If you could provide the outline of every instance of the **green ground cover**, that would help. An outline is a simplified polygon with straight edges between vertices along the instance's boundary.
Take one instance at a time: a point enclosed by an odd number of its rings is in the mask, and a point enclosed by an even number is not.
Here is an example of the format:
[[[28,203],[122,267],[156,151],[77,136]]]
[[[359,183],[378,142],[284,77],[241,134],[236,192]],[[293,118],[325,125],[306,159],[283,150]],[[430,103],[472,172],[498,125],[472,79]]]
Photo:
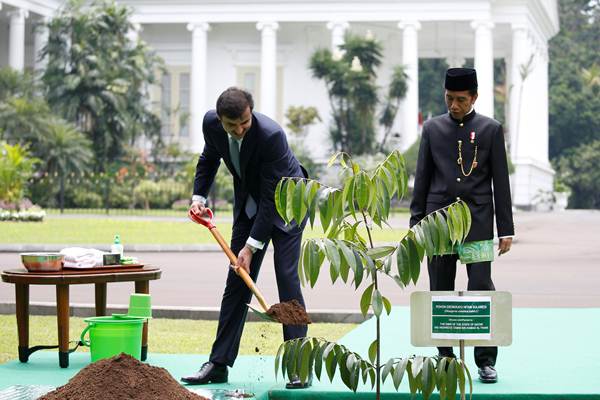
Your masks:
[[[174,319],[157,319],[150,320],[149,331],[149,351],[153,353],[198,354],[209,354],[216,333],[217,321],[184,320]],[[281,325],[261,322],[247,322],[241,342],[240,355],[275,355],[278,348],[282,341]],[[16,321],[14,315],[0,315],[0,364],[18,358],[17,351],[18,343]],[[38,345],[42,344],[51,345],[58,344],[56,322],[56,316],[30,316],[30,345]],[[318,323],[309,325],[309,336],[323,337],[329,340],[337,340],[357,326],[353,324]],[[81,332],[86,325],[82,318],[70,317],[69,340],[78,340]],[[77,351],[86,351],[89,349],[80,347]]]
[[[214,239],[208,230],[201,226],[185,220],[139,219],[131,219],[104,217],[70,217],[68,218],[47,218],[42,222],[0,222],[0,243],[5,244],[13,243],[18,244],[70,244],[77,245],[111,243],[115,234],[119,233],[124,244],[190,244],[215,244]],[[374,229],[374,240],[378,242],[393,242],[399,240],[406,231],[405,229],[379,229]],[[217,227],[228,242],[231,235],[231,222],[217,222]],[[319,237],[323,235],[321,228],[315,225],[314,229],[306,228],[304,237]]]

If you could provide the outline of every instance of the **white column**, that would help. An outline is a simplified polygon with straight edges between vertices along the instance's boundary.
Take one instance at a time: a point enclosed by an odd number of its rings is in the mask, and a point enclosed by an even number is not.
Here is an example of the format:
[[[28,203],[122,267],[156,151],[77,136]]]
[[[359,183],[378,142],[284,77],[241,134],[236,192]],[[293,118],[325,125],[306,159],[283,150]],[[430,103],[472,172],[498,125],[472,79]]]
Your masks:
[[[206,111],[207,73],[207,33],[210,29],[210,25],[205,22],[187,24],[187,29],[192,32],[192,53],[190,81],[191,81],[190,100],[190,147],[191,151],[198,153],[202,151],[204,143],[202,128],[203,117]]]
[[[528,209],[545,209],[549,205],[542,203],[537,203],[540,196],[546,195],[553,190],[553,178],[554,172],[548,160],[548,68],[547,43],[545,39],[536,36],[524,25],[513,25],[513,52],[511,56],[511,124],[511,153],[516,170],[513,179],[513,203],[516,207]]]
[[[331,50],[334,55],[339,50],[339,46],[344,44],[345,40],[345,32],[349,27],[349,23],[344,21],[332,21],[327,23],[327,27],[331,32]]]
[[[528,31],[525,25],[518,24],[512,26],[512,49],[510,71],[511,84],[509,84],[510,90],[510,97],[509,101],[510,111],[509,132],[511,139],[511,155],[514,161],[521,155],[517,153],[519,150],[519,137],[521,126],[522,114],[526,108],[523,104],[524,90],[521,74],[521,68],[527,64],[530,54],[528,51]]]
[[[18,71],[24,71],[24,58],[25,36],[25,20],[28,16],[28,11],[22,9],[18,9],[9,13],[10,20],[9,47],[9,66]]]
[[[493,40],[492,31],[494,24],[490,21],[472,21],[471,26],[475,32],[475,40],[474,65],[477,72],[479,96],[476,105],[477,112],[492,118],[494,117],[494,75]]]
[[[401,149],[405,150],[413,144],[417,140],[418,134],[418,116],[419,110],[418,81],[418,37],[417,33],[421,26],[418,21],[403,21],[398,24],[398,27],[403,30],[403,37],[402,60],[408,79],[406,96],[402,104],[402,121],[403,129],[401,133]]]
[[[42,71],[46,67],[47,59],[41,57],[41,52],[43,48],[47,43],[48,39],[48,30],[46,26],[48,21],[47,17],[43,17],[39,20],[39,24],[35,27],[34,34],[34,71],[38,72]]]
[[[256,27],[261,33],[261,77],[260,108],[258,111],[276,120],[277,63],[277,43],[276,32],[279,26],[277,22],[258,22]]]

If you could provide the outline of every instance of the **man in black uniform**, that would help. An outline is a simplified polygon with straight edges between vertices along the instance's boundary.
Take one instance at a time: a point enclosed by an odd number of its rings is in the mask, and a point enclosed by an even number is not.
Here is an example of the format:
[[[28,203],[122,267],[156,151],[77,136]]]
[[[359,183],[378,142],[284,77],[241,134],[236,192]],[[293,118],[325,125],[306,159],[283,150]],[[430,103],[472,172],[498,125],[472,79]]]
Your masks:
[[[410,227],[414,225],[428,214],[459,200],[465,201],[471,211],[472,227],[464,243],[489,243],[493,238],[493,223],[495,214],[499,241],[498,256],[510,250],[514,232],[507,160],[502,126],[495,120],[476,113],[473,107],[478,95],[476,70],[468,68],[452,68],[446,71],[445,86],[445,99],[449,112],[426,121],[423,127],[416,171],[412,202],[410,206],[411,214]],[[455,286],[456,264],[459,256],[455,254],[433,256],[428,265],[431,291],[453,291]],[[495,290],[491,277],[491,262],[489,258],[484,261],[467,263],[468,290]],[[497,355],[497,347],[474,347],[475,362],[479,369],[479,377],[482,382],[493,383],[497,381],[495,366]],[[439,356],[454,357],[452,347],[439,347]]]
[[[193,213],[204,217],[206,199],[222,159],[233,176],[234,186],[234,218],[231,243],[231,249],[237,256],[237,265],[229,270],[222,300],[217,333],[209,359],[195,374],[181,378],[187,384],[223,383],[228,381],[228,367],[232,367],[237,356],[251,292],[233,270],[242,267],[255,282],[269,242],[273,242],[275,271],[280,302],[296,300],[304,306],[297,269],[304,225],[286,224],[277,213],[274,202],[274,189],[282,177],[309,177],[289,148],[284,131],[277,123],[268,117],[253,110],[254,103],[251,94],[234,86],[224,91],[217,100],[216,109],[207,112],[203,121],[203,129],[205,145],[197,163],[191,209]],[[284,325],[283,330],[284,341],[306,336],[307,325]],[[285,386],[292,389],[310,387],[310,381],[302,383],[296,375]]]

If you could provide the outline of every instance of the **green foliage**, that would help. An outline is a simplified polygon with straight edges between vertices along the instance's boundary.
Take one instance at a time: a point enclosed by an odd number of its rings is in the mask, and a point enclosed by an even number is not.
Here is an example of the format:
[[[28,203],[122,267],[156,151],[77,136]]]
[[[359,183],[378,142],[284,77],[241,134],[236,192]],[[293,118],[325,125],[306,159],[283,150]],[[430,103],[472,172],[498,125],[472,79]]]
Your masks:
[[[386,98],[382,101],[377,91],[376,80],[376,70],[382,59],[382,47],[380,42],[372,38],[347,34],[343,45],[333,53],[327,49],[317,50],[311,57],[309,66],[314,77],[325,81],[332,111],[333,123],[329,130],[334,148],[355,155],[372,152],[375,148],[375,120],[378,106],[382,105],[380,121],[386,129],[392,124],[396,114],[399,102],[406,92],[406,76],[401,66],[394,69]]]
[[[127,33],[134,28],[130,20],[131,10],[112,1],[95,1],[90,5],[83,6],[80,2],[70,2],[48,23],[49,39],[42,53],[48,57],[48,63],[43,75],[43,81],[46,87],[48,101],[52,108],[68,120],[76,124],[92,140],[97,169],[104,172],[109,162],[116,160],[123,154],[124,144],[131,143],[142,135],[153,137],[159,135],[160,121],[144,104],[144,87],[156,83],[155,70],[161,66],[159,58],[141,41],[131,42]]]
[[[286,126],[288,129],[290,131],[297,135],[301,135],[306,133],[306,127],[318,121],[321,121],[318,111],[315,107],[291,106],[287,110],[285,116],[287,118],[288,122]]]
[[[32,98],[35,90],[37,88],[31,75],[27,72],[21,73],[9,67],[0,68],[0,102],[4,102],[10,97],[14,96],[26,98]]]
[[[290,106],[286,112],[286,117],[289,123],[285,126],[295,135],[289,138],[289,143],[292,151],[298,160],[306,169],[311,177],[320,175],[321,167],[317,164],[304,144],[308,126],[321,120],[318,111],[315,107]]]
[[[557,159],[565,155],[566,151],[600,139],[600,101],[598,79],[598,66],[600,62],[600,3],[581,0],[561,0],[559,3],[561,30],[550,42],[549,89],[549,111],[550,117],[549,134],[549,150],[551,158]]]
[[[382,380],[391,379],[397,391],[405,377],[409,382],[409,391],[413,396],[420,392],[424,399],[429,399],[436,388],[439,392],[439,400],[455,399],[457,392],[464,393],[467,381],[472,395],[472,379],[468,369],[461,359],[417,356],[390,359],[382,366],[375,365],[375,355],[378,341],[373,342],[369,349],[369,360],[364,359],[357,353],[353,352],[345,346],[319,338],[300,338],[284,342],[279,348],[275,358],[275,371],[276,375],[280,372],[284,379],[297,375],[302,381],[306,381],[313,370],[318,380],[327,377],[331,382],[337,372],[346,386],[356,393],[359,384],[370,384],[373,390],[377,382],[377,373],[380,369]]]
[[[12,146],[4,142],[0,142],[0,201],[10,204],[18,204],[23,197],[27,182],[33,175],[36,165],[39,161],[38,159],[31,157],[27,148],[23,147],[18,144]]]
[[[600,138],[588,144],[583,144],[566,152],[566,154],[559,159],[557,163],[559,177],[558,181],[565,185],[570,189],[571,193],[569,200],[569,208],[600,209],[600,172],[598,168],[600,164]],[[560,191],[567,191],[565,187],[561,184]]]
[[[300,280],[305,285],[315,286],[323,265],[327,261],[331,282],[341,280],[358,288],[364,280],[369,283],[360,295],[360,309],[365,317],[371,308],[377,320],[377,336],[369,348],[370,363],[342,346],[332,343],[323,343],[318,339],[308,338],[285,342],[280,348],[276,361],[276,369],[281,365],[283,374],[298,374],[304,382],[313,370],[319,379],[323,363],[331,381],[337,368],[345,385],[355,392],[360,378],[365,382],[369,379],[379,395],[381,369],[379,345],[379,328],[381,313],[391,313],[391,302],[380,290],[378,277],[389,277],[401,288],[418,281],[420,273],[420,264],[425,256],[430,258],[445,251],[452,245],[463,242],[470,230],[471,220],[469,209],[462,200],[432,213],[411,228],[396,244],[375,246],[371,236],[375,225],[384,230],[390,213],[391,199],[395,196],[402,198],[407,192],[407,175],[405,163],[399,151],[394,151],[372,169],[364,170],[347,153],[337,153],[329,160],[329,167],[338,162],[342,170],[343,182],[341,187],[329,187],[313,179],[283,178],[275,189],[275,205],[279,214],[287,224],[295,220],[298,224],[305,219],[313,226],[318,215],[325,237],[308,239],[303,242],[298,268]],[[436,380],[434,360],[423,357],[392,360],[387,372],[392,372],[399,382],[407,370],[412,394],[420,391],[427,399],[435,386],[452,394],[452,390]],[[443,367],[438,376],[451,386],[454,381],[454,391],[462,376],[463,384],[460,388],[464,393],[464,377],[466,366],[454,362],[447,372]],[[367,238],[362,235],[359,227],[366,228]]]
[[[134,198],[136,205],[141,205],[144,209],[157,208],[168,208],[176,200],[180,199],[186,195],[185,190],[185,185],[172,179],[167,179],[156,182],[149,180],[143,180],[137,185],[133,191]]]

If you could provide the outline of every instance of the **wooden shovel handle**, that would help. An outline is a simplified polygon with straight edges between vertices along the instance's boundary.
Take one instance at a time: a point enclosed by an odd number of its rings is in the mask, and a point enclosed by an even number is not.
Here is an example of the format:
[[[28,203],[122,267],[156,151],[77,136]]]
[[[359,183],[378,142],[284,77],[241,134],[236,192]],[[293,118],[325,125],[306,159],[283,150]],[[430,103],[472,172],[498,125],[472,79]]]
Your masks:
[[[263,296],[251,278],[246,271],[242,268],[236,268],[236,272],[238,276],[242,279],[257,299],[259,303],[263,309],[265,313],[268,311],[269,307],[265,300]],[[225,241],[218,230],[213,226],[210,230],[216,240],[229,259],[232,265],[237,265],[237,258]]]

